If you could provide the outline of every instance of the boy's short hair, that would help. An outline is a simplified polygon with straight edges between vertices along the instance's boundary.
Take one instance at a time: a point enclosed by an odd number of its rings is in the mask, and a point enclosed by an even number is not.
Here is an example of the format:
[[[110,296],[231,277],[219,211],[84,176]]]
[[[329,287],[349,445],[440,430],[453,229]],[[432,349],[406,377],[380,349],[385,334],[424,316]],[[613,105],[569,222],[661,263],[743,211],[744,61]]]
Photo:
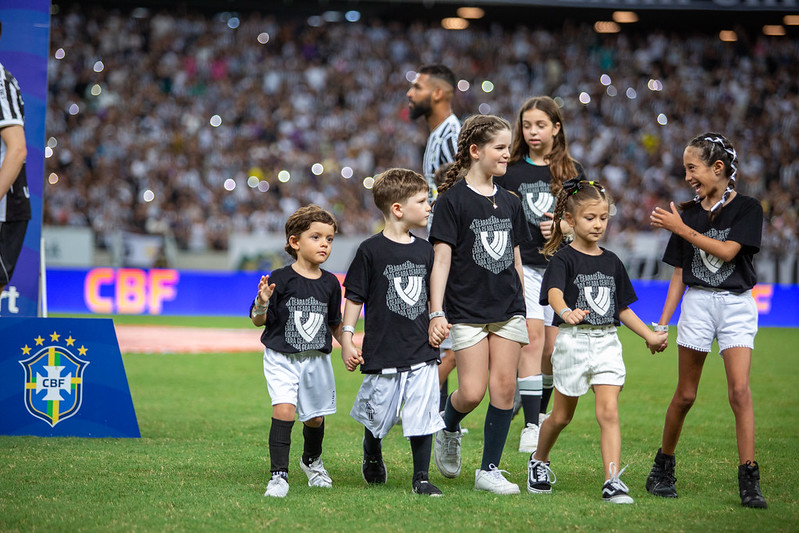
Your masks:
[[[319,222],[333,226],[334,232],[337,232],[337,224],[334,216],[329,212],[314,204],[311,204],[298,209],[288,218],[285,226],[286,240],[285,250],[292,258],[297,259],[297,254],[288,241],[291,236],[299,237],[303,232],[308,230],[313,222]]]
[[[401,203],[405,201],[415,194],[421,192],[427,192],[429,188],[428,184],[424,177],[418,173],[411,170],[400,168],[391,168],[378,175],[375,181],[372,189],[374,201],[376,205],[385,216],[389,215],[391,207],[394,203]]]

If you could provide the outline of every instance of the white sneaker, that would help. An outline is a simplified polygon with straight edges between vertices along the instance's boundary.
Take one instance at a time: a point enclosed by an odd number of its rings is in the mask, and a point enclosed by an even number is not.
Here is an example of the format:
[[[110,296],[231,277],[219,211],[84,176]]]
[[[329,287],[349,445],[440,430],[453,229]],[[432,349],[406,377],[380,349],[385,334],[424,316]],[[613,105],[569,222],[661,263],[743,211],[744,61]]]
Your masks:
[[[275,472],[272,476],[267,486],[264,496],[267,496],[283,498],[288,494],[289,486],[285,473],[281,472]]]
[[[329,474],[326,470],[320,457],[309,465],[307,467],[300,458],[300,464],[301,468],[308,478],[308,487],[322,487],[327,488],[332,487],[332,481]]]
[[[544,424],[542,423],[551,415],[551,411],[548,413],[540,413],[539,416],[539,427]]]
[[[616,463],[612,462],[609,465],[610,478],[604,484],[602,494],[603,501],[616,504],[631,504],[635,502],[629,495],[629,489],[626,484],[619,479],[621,475],[627,467],[626,466],[619,472]]]
[[[438,469],[443,476],[449,478],[455,478],[460,474],[461,468],[461,439],[462,435],[461,431],[452,432],[442,429],[435,433],[434,461]]]
[[[503,473],[508,473],[507,471],[499,470],[496,466],[492,464],[487,471],[479,469],[475,471],[475,490],[483,490],[502,495],[520,494],[519,486],[510,482],[504,478]]]
[[[522,429],[520,439],[519,452],[528,453],[532,453],[537,447],[539,436],[540,427],[541,426],[529,423]]]

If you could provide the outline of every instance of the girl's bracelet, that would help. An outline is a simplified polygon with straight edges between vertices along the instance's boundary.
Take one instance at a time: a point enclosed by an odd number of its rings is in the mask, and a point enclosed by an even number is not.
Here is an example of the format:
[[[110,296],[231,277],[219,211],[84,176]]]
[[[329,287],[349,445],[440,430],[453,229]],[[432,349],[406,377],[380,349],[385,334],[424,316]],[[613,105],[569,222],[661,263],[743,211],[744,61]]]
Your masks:
[[[355,332],[355,328],[352,326],[347,325],[343,325],[342,328],[342,332],[354,334]]]
[[[573,311],[571,308],[567,307],[566,307],[563,309],[558,313],[562,320],[564,313]]]
[[[666,325],[661,325],[653,322],[652,324],[654,332],[667,332],[669,331],[669,327],[666,323]]]
[[[438,317],[445,317],[445,315],[444,311],[436,311],[429,313],[429,320],[431,320]]]

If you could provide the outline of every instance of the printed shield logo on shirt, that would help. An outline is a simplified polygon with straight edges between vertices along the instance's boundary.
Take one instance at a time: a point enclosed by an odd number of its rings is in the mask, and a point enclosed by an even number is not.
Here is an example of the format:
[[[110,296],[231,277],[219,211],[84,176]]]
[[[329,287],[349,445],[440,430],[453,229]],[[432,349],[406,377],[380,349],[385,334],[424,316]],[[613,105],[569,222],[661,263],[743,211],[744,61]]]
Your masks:
[[[691,265],[691,273],[698,279],[706,283],[712,287],[717,287],[723,283],[735,270],[735,264],[731,262],[724,262],[723,260],[693,246],[694,253]],[[718,230],[711,227],[704,235],[723,242],[727,239],[730,229]]]
[[[495,215],[483,220],[474,220],[470,225],[470,229],[475,233],[475,239],[472,251],[474,260],[476,264],[496,274],[504,270],[513,264],[513,251],[510,241],[511,223],[509,219],[498,219]]]
[[[537,182],[533,183],[524,183],[519,186],[519,192],[521,192],[523,208],[527,221],[532,224],[539,225],[542,221],[551,220],[543,214],[552,211],[555,199],[551,192],[548,184],[544,182]]]
[[[615,314],[615,295],[616,289],[614,279],[610,276],[597,272],[589,275],[580,274],[575,277],[574,283],[578,289],[577,308],[590,311],[584,321],[593,325],[605,325],[613,322],[613,318]]]
[[[407,261],[399,265],[387,265],[383,273],[389,281],[386,297],[386,305],[392,312],[413,320],[425,311],[428,298],[425,279],[426,273],[425,267]]]
[[[24,397],[26,409],[31,415],[44,421],[53,427],[60,422],[76,415],[82,405],[83,387],[83,373],[89,362],[80,359],[73,351],[77,351],[81,355],[86,355],[87,349],[82,345],[76,350],[75,339],[70,336],[59,341],[62,336],[55,332],[48,335],[52,341],[45,346],[45,339],[40,335],[34,340],[37,351],[28,358],[19,362],[24,369],[25,375]],[[22,348],[23,354],[31,354],[32,348],[26,345]]]
[[[290,297],[287,303],[289,314],[289,320],[287,321],[285,333],[287,343],[299,351],[304,351],[324,348],[326,336],[323,328],[327,311],[327,305],[311,297],[304,299]]]

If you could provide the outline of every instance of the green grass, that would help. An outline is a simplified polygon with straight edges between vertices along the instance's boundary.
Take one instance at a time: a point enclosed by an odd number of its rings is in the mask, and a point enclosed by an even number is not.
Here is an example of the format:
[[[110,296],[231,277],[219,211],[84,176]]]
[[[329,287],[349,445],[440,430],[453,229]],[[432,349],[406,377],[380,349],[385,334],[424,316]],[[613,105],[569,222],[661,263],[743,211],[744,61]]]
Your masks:
[[[796,467],[799,367],[795,358],[799,337],[798,329],[761,329],[753,359],[752,380],[757,426],[757,454],[768,511],[741,509],[737,491],[737,458],[732,415],[727,402],[723,367],[719,356],[709,355],[696,404],[687,421],[677,454],[678,500],[651,497],[642,489],[660,438],[664,414],[676,380],[676,351],[672,346],[663,354],[651,357],[640,339],[620,327],[628,370],[627,383],[621,397],[623,464],[630,464],[623,477],[636,501],[633,506],[612,506],[600,502],[602,472],[592,394],[584,396],[571,425],[564,430],[552,454],[552,467],[558,478],[552,495],[529,495],[524,489],[527,456],[516,451],[522,419],[514,419],[501,465],[522,488],[521,496],[500,497],[473,491],[473,470],[479,465],[485,403],[463,421],[470,432],[463,440],[463,474],[456,480],[443,479],[432,465],[430,479],[444,491],[443,499],[426,499],[410,493],[411,459],[409,446],[398,426],[385,438],[384,453],[390,478],[384,487],[366,487],[360,474],[362,428],[348,414],[362,377],[344,371],[338,353],[333,353],[339,397],[337,414],[327,418],[324,461],[334,480],[333,490],[310,489],[297,465],[302,443],[301,424],[295,424],[291,457],[291,491],[285,500],[263,498],[269,467],[267,443],[270,408],[259,353],[194,355],[127,355],[123,356],[142,435],[142,439],[101,439],[0,437],[0,531],[247,531],[282,528],[294,531],[411,530],[434,527],[457,531],[594,530],[641,531],[795,531],[799,513]],[[246,327],[243,320],[161,318],[158,324]],[[127,317],[116,321],[142,323],[141,317]]]

